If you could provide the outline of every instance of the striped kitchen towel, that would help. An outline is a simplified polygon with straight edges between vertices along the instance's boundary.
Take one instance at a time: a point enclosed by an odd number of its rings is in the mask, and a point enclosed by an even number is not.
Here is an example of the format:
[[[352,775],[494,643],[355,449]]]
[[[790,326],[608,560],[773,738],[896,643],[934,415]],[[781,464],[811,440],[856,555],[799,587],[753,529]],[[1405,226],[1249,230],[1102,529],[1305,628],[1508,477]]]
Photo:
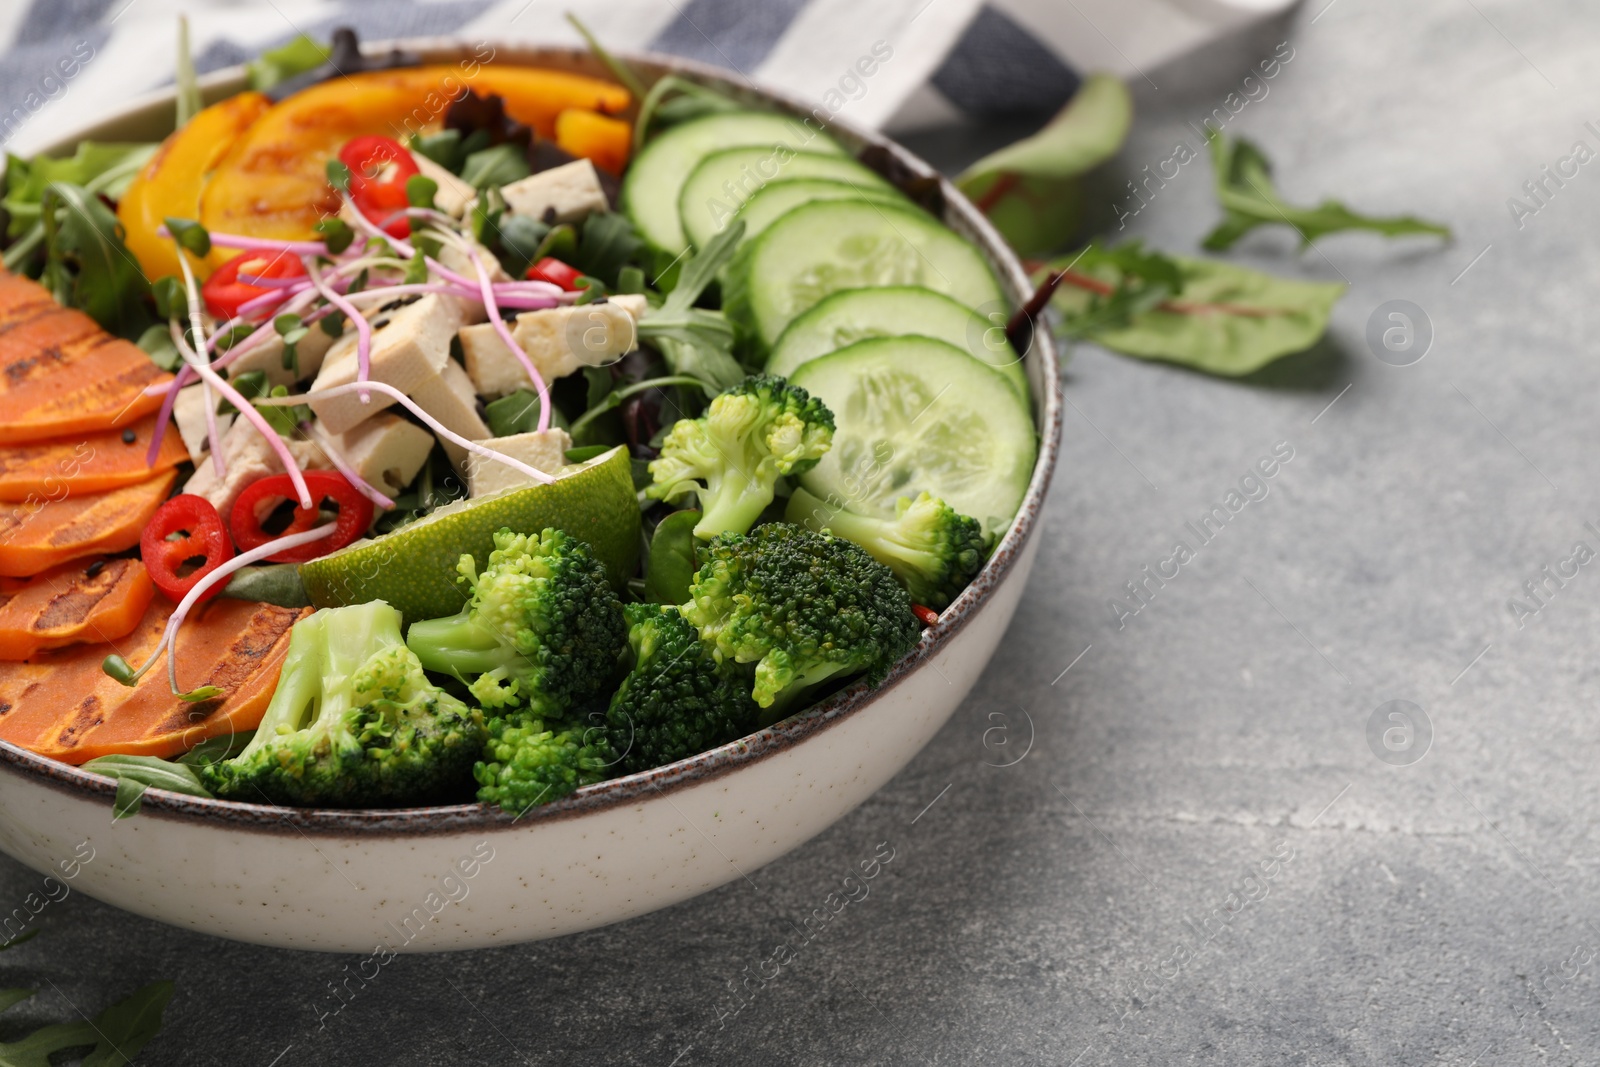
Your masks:
[[[579,44],[562,15],[571,10],[616,49],[652,49],[698,59],[823,104],[860,125],[897,131],[1001,115],[1050,114],[1076,91],[1080,72],[1108,70],[1131,79],[1257,21],[1281,14],[1293,0],[627,0],[0,0],[0,133],[8,150],[22,153],[173,77],[176,16],[188,14],[196,66],[203,72],[237,63],[302,32],[324,40],[335,25],[352,25],[364,40],[445,34],[473,40]]]

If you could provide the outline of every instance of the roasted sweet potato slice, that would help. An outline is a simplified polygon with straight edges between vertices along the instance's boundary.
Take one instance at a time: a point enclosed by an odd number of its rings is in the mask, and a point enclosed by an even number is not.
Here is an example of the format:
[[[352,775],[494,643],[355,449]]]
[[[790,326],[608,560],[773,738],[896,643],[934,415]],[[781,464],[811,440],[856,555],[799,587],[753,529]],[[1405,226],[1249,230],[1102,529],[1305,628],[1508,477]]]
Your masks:
[[[138,346],[105,332],[85,313],[59,305],[44,287],[24,277],[0,271],[0,444],[31,442],[69,435],[88,434],[132,424],[160,407],[161,397],[145,395],[145,387],[171,379]]]
[[[41,651],[77,644],[114,642],[133,632],[145,614],[155,591],[150,576],[140,559],[78,560],[52,569],[30,579],[0,579],[0,660],[22,661]]]
[[[169,470],[137,484],[100,493],[42,499],[0,504],[0,577],[26,578],[80,557],[120,552],[138,544],[143,528],[169,495],[177,474]]]
[[[178,680],[186,689],[215,684],[224,694],[210,701],[186,704],[170,692],[165,666],[153,670],[132,690],[103,674],[102,659],[115,650],[132,663],[141,663],[158,642],[173,605],[157,597],[137,629],[123,641],[43,653],[28,663],[0,663],[0,739],[73,765],[110,753],[172,757],[209,738],[255,729],[275,688],[291,626],[309,611],[223,598],[205,605],[185,621],[177,641]]]
[[[189,458],[178,433],[166,432],[154,467],[145,462],[158,416],[148,416],[124,430],[109,430],[72,439],[66,438],[0,447],[0,501],[30,503],[110,490],[143,482]]]

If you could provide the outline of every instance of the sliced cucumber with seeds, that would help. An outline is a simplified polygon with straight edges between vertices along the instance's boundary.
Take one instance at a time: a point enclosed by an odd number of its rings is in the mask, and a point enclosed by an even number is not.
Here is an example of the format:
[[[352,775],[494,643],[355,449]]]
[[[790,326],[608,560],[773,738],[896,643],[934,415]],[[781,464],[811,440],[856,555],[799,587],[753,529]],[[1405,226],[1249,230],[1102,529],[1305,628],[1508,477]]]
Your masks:
[[[906,336],[864,340],[800,365],[791,380],[823,400],[834,414],[836,427],[830,452],[800,479],[806,490],[832,504],[862,514],[893,517],[896,499],[926,491],[981,522],[987,531],[1001,531],[1017,513],[1031,479],[1037,448],[1035,428],[1027,405],[1005,377],[947,342],[924,337]]]
[[[753,240],[784,214],[807,203],[829,200],[858,200],[906,205],[907,201],[903,194],[886,184],[872,185],[817,178],[796,178],[771,182],[746,201],[735,217],[745,223],[744,241]]]
[[[809,152],[792,152],[785,147],[757,146],[724,149],[703,157],[686,181],[679,196],[678,207],[684,231],[690,246],[701,247],[725,227],[740,208],[769,182],[806,178],[826,178],[857,189],[863,197],[869,190],[895,196],[888,182],[872,170],[846,156]]]
[[[759,352],[768,351],[791,320],[832,293],[847,289],[911,285],[938,290],[972,309],[1001,306],[1001,292],[993,273],[977,249],[929,215],[915,208],[861,201],[837,200],[803,205],[784,214],[756,240],[745,243],[727,271],[724,292],[725,309],[741,331],[745,344]]]
[[[1020,359],[1004,332],[1005,311],[997,308],[989,318],[940,293],[920,287],[885,287],[842,291],[829,296],[794,319],[779,338],[766,364],[766,371],[790,378],[802,364],[865,338],[917,334],[945,341],[1004,374],[1025,401],[1029,394],[1027,379]]]
[[[678,212],[678,197],[687,178],[705,155],[732,147],[785,145],[794,151],[846,155],[845,150],[828,136],[806,128],[797,118],[768,112],[740,111],[714,114],[670,127],[644,147],[631,163],[620,189],[620,206],[646,240],[669,258],[683,253],[688,247]]]

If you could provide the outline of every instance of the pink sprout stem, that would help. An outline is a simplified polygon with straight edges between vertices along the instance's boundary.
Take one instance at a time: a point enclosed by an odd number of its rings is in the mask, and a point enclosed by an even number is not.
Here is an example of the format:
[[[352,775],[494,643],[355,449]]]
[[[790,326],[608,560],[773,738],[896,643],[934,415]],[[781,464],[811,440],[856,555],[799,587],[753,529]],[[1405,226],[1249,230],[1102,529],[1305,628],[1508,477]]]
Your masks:
[[[355,488],[381,508],[388,510],[394,509],[395,502],[361,477],[348,462],[328,435],[323,432],[313,421],[305,421],[300,424],[301,429],[319,446],[338,472],[348,480]]]
[[[313,283],[326,300],[349,318],[357,328],[357,384],[366,383],[370,377],[371,325],[357,308],[327,284],[316,265],[312,262],[308,266]],[[364,391],[359,396],[362,404],[370,404],[370,395]]]
[[[542,376],[527,354],[517,342],[500,315],[490,278],[476,249],[468,245],[466,251],[476,270],[483,302],[490,321],[494,324],[497,334],[518,359],[529,374],[534,385],[540,401],[540,412],[537,430],[541,433],[549,429],[551,412],[548,388]]]

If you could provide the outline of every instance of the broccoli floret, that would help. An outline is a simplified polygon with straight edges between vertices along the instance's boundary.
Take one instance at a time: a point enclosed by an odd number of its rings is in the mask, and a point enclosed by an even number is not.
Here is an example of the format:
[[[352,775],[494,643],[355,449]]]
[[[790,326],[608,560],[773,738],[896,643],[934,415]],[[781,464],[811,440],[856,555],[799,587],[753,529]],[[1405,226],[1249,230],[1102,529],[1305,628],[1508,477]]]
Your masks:
[[[480,786],[477,797],[480,802],[499,806],[517,817],[532,807],[562,798],[578,788],[604,780],[615,762],[604,729],[575,727],[548,729],[543,721],[522,715],[491,719],[488,725],[489,738],[483,749],[483,760],[474,765],[473,774]]]
[[[451,675],[467,684],[471,693],[486,709],[516,709],[529,717],[558,719],[573,707],[602,695],[615,677],[627,630],[619,599],[610,586],[605,569],[584,543],[555,528],[533,535],[515,534],[504,528],[493,536],[495,547],[480,575],[470,554],[459,557],[460,579],[472,588],[468,603],[458,615],[413,623],[406,641],[426,669]]]
[[[276,689],[254,738],[235,758],[198,767],[203,782],[217,797],[300,806],[346,807],[387,807],[434,803],[469,795],[473,764],[479,758],[486,734],[481,713],[431,684],[400,636],[401,613],[381,600],[364,604],[322,609],[295,624]]]
[[[828,531],[863,546],[869,554],[892,570],[915,602],[938,610],[948,605],[982,569],[991,543],[977,520],[964,516],[925,491],[914,500],[904,496],[897,501],[894,519],[867,516],[836,508],[801,488],[796,489],[788,504],[786,519],[815,531]]]
[[[835,417],[821,401],[776,375],[754,375],[714,398],[701,417],[676,421],[666,438],[659,457],[648,464],[653,483],[645,493],[656,500],[671,500],[695,492],[703,515],[694,530],[696,538],[708,539],[724,532],[745,533],[773,500],[778,477],[804,472],[814,466],[831,446]]]
[[[874,685],[882,681],[891,665],[916,646],[921,633],[908,597],[889,569],[850,541],[784,522],[759,526],[748,535],[724,534],[712,540],[704,550],[705,560],[691,585],[691,600],[680,609],[719,659],[755,665],[752,696],[773,722],[804,693],[829,679],[865,672]]]
[[[751,696],[749,674],[730,660],[719,661],[701,640],[698,630],[682,617],[677,607],[643,603],[626,605],[633,667],[613,697],[606,713],[607,728],[623,772],[633,773],[678,760],[742,737],[756,728],[759,711]]]

